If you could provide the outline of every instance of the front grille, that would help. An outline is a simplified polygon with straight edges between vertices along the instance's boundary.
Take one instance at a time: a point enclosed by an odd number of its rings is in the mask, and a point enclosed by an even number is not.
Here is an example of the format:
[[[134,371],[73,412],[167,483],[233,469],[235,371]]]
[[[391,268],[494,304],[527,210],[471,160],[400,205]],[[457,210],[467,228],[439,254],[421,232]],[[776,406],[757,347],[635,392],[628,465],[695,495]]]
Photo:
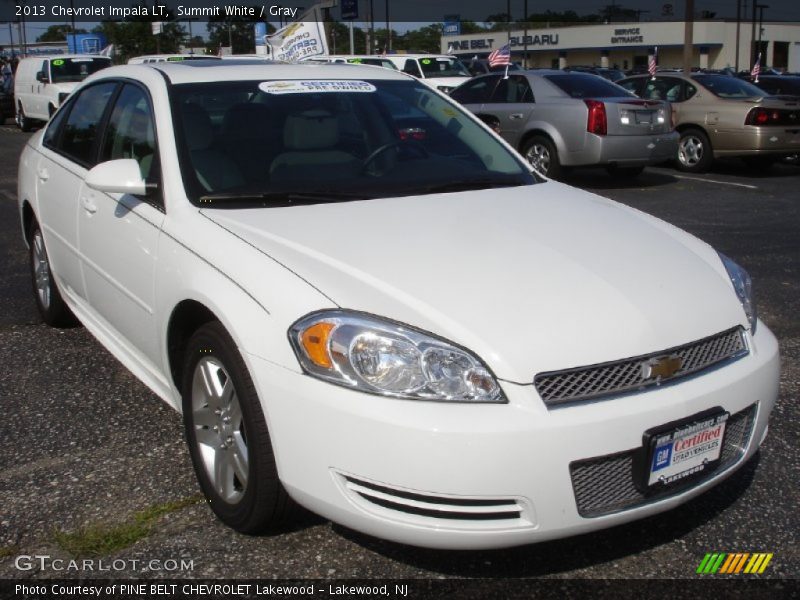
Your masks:
[[[695,374],[724,362],[742,357],[748,353],[742,327],[737,327],[689,344],[646,355],[584,367],[538,374],[534,379],[534,384],[543,401],[549,405],[580,401],[641,389],[666,382],[671,382],[691,374]],[[680,367],[669,377],[651,376],[652,362],[663,358],[680,359]]]
[[[634,480],[636,474],[634,468],[635,456],[642,449],[636,449],[622,453],[575,462],[570,465],[571,478],[579,514],[584,517],[595,517],[628,509],[670,496],[680,492],[709,478],[712,474],[674,486],[643,492],[636,487]],[[719,466],[710,473],[716,473],[733,465],[741,459],[749,443],[756,414],[756,404],[730,416],[727,422]]]
[[[396,489],[344,475],[346,489],[372,505],[407,515],[444,519],[451,521],[469,522],[520,519],[524,508],[515,500],[510,498],[501,498],[497,499],[452,497],[425,494]]]

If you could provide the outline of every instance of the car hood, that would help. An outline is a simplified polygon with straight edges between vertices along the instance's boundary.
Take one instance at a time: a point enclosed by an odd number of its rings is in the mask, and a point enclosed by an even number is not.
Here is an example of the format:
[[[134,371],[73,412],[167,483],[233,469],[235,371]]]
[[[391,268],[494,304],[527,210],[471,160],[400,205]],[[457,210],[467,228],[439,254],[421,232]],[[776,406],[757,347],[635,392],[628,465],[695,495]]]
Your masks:
[[[456,76],[452,77],[427,77],[421,80],[430,87],[437,88],[440,86],[451,88],[455,88],[459,86],[470,79],[469,77],[461,77]]]
[[[538,372],[588,365],[667,349],[746,323],[744,313],[715,250],[695,238],[659,220],[606,199],[554,182],[533,186],[281,208],[235,210],[203,209],[203,215],[284,265],[339,306],[387,317],[437,334],[476,352],[501,379],[528,384]]]

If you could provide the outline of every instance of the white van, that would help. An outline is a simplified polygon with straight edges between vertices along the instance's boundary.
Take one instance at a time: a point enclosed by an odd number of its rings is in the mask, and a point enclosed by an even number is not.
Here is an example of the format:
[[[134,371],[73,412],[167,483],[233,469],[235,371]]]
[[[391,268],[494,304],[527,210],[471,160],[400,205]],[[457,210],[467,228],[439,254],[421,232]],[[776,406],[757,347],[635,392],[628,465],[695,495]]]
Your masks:
[[[36,121],[46,122],[77,85],[91,74],[112,65],[110,57],[87,55],[52,55],[26,58],[20,61],[16,71],[14,88],[17,125],[24,131],[29,131]]]
[[[400,70],[416,77],[426,84],[445,93],[449,93],[461,84],[470,79],[471,75],[465,66],[456,57],[447,55],[417,54],[398,54],[385,56]]]

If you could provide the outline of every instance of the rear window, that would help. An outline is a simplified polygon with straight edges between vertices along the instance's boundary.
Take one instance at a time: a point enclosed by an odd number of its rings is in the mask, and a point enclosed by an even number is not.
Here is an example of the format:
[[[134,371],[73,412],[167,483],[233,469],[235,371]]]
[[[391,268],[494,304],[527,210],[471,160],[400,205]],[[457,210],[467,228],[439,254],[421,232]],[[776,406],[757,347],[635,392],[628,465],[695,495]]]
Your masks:
[[[566,74],[545,75],[544,78],[551,82],[568,95],[573,98],[591,98],[624,97],[632,96],[634,95],[624,88],[596,75],[573,73],[564,73]]]
[[[730,99],[756,97],[763,97],[766,93],[754,85],[748,82],[728,76],[718,75],[694,75],[692,78],[698,82],[715,95],[721,98],[726,98]]]
[[[91,57],[85,58],[55,58],[50,61],[51,79],[52,83],[69,82],[77,82],[81,81],[93,73],[112,65],[111,58]]]

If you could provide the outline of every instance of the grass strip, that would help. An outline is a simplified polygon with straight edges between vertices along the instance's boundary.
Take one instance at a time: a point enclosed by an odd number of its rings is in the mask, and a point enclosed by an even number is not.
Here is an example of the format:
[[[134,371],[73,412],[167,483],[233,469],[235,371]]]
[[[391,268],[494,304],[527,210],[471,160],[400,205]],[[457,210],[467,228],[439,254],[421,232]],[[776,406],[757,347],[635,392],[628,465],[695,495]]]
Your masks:
[[[122,523],[112,524],[92,524],[85,526],[74,532],[68,532],[58,529],[54,530],[53,536],[59,547],[74,557],[78,558],[107,556],[119,550],[130,546],[139,540],[148,536],[154,523],[160,518],[165,515],[202,502],[203,498],[199,494],[179,500],[151,506],[134,514],[131,520]]]

